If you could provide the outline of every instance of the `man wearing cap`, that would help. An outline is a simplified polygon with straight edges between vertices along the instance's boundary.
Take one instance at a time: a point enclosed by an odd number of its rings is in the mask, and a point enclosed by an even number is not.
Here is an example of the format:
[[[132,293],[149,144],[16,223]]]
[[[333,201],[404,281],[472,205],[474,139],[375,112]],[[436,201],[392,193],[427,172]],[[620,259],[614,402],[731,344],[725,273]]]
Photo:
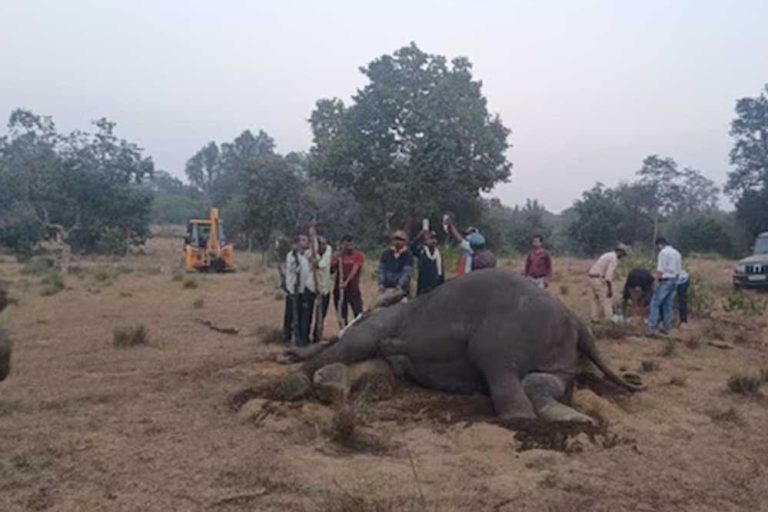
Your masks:
[[[463,237],[447,216],[444,219],[444,225],[447,231],[458,244],[464,253],[460,261],[457,276],[461,276],[472,271],[487,268],[494,268],[497,262],[494,254],[486,248],[486,241],[484,236],[474,227],[467,228]]]
[[[382,254],[380,259],[378,277],[379,283],[379,292],[381,293],[388,289],[399,289],[407,295],[410,295],[410,282],[413,269],[413,256],[407,245],[407,237],[404,231],[398,230],[393,233],[392,238],[392,245],[386,250]]]
[[[661,313],[663,315],[663,321],[662,332],[667,333],[672,328],[673,306],[679,277],[682,272],[682,258],[679,252],[670,245],[663,236],[656,239],[656,247],[658,251],[656,278],[656,287],[651,302],[651,308],[647,326],[649,335],[654,335],[659,326]]]
[[[473,257],[472,255],[471,271],[475,271],[490,268],[495,268],[497,265],[497,259],[494,253],[486,247],[486,240],[484,236],[478,232],[470,234],[466,239],[469,244]]]
[[[613,283],[615,275],[619,262],[626,254],[627,250],[624,244],[619,243],[612,251],[607,252],[600,256],[590,269],[588,274],[590,283],[591,311],[591,320],[594,322],[599,322],[602,314],[604,320],[609,321],[613,318]]]

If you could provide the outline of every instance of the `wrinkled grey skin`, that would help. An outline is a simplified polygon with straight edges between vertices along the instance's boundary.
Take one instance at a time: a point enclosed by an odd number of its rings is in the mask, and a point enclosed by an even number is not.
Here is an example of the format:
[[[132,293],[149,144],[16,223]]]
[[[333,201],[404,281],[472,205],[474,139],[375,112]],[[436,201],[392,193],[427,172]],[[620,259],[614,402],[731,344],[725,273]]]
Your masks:
[[[4,380],[10,372],[11,343],[6,333],[3,329],[0,329],[0,381]],[[4,283],[0,280],[0,312],[2,312],[8,304],[8,299],[6,289]]]
[[[447,392],[462,393],[484,392],[490,395],[497,414],[504,419],[542,419],[556,421],[592,421],[587,417],[562,403],[569,400],[580,354],[590,360],[612,381],[630,390],[641,390],[642,386],[625,381],[606,365],[595,348],[593,337],[583,323],[559,301],[521,276],[498,269],[487,269],[450,281],[426,295],[375,312],[350,327],[337,343],[309,357],[297,373],[289,377],[292,389],[300,393],[310,391],[312,378],[319,369],[334,363],[351,364],[369,359],[380,358],[386,360],[397,374],[423,386]]]

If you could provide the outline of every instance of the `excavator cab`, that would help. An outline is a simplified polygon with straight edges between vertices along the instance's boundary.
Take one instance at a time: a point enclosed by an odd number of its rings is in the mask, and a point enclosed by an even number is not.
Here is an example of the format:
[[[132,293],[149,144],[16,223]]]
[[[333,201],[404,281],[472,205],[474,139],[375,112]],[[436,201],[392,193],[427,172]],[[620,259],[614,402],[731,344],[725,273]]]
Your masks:
[[[234,270],[234,254],[233,245],[227,242],[224,235],[223,224],[219,216],[218,208],[211,208],[208,219],[192,219],[188,221],[187,230],[184,242],[184,267],[187,272],[204,271],[226,272]]]

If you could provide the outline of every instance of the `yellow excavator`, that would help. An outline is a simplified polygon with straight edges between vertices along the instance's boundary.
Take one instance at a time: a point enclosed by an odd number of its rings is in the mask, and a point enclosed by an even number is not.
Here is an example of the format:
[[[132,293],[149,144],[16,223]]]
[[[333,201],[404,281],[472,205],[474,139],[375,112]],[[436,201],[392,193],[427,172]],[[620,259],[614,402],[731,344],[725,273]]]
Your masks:
[[[233,244],[227,243],[224,234],[222,222],[219,216],[219,209],[213,206],[210,210],[209,219],[192,219],[188,221],[187,232],[184,242],[184,267],[187,272],[203,271],[226,272],[235,270]]]

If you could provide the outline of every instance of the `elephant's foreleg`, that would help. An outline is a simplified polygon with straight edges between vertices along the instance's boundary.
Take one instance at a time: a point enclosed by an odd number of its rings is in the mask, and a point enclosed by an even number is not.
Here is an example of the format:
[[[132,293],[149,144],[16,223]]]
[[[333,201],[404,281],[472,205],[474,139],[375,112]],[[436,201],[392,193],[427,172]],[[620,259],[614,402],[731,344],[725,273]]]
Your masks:
[[[314,373],[312,380],[315,393],[323,402],[333,402],[346,399],[352,392],[360,390],[368,394],[368,398],[381,398],[391,395],[395,385],[396,375],[389,363],[381,359],[373,359],[357,363],[348,366],[342,363],[332,363],[321,368]]]
[[[522,382],[523,390],[528,397],[538,417],[544,420],[587,423],[594,423],[593,419],[560,402],[565,397],[566,387],[564,380],[554,374],[542,373],[532,373],[525,376]]]

